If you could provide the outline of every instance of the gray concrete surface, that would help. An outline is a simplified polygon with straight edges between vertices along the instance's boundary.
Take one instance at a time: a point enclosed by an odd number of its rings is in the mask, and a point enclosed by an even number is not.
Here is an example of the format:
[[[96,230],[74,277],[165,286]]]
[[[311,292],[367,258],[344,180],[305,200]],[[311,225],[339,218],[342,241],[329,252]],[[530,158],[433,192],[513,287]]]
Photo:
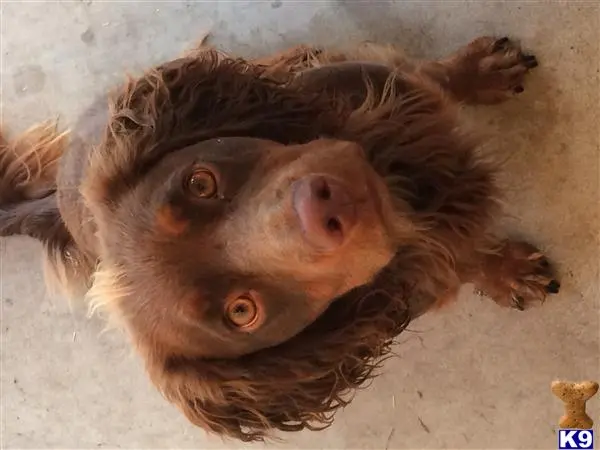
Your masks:
[[[440,448],[556,448],[555,428],[563,406],[549,391],[550,382],[558,376],[574,380],[600,378],[599,201],[600,10],[598,2],[356,2],[344,1],[105,2],[91,0],[49,3],[2,2],[1,76],[3,125],[16,132],[38,121],[60,115],[63,126],[69,126],[91,98],[122,79],[124,75],[177,55],[204,33],[211,30],[215,44],[243,55],[257,54],[301,42],[328,44],[366,39],[398,43],[415,55],[439,56],[481,34],[509,34],[537,53],[541,64],[521,100],[499,107],[479,109],[468,114],[490,135],[490,145],[508,158],[501,182],[506,187],[507,229],[537,243],[557,261],[562,274],[563,292],[543,307],[526,313],[503,310],[465,290],[459,304],[415,322],[395,347],[399,357],[386,363],[384,374],[358,396],[327,431],[283,435],[285,442],[270,444],[269,448],[435,449]],[[43,289],[39,244],[24,238],[1,239],[2,365],[1,448],[243,448],[242,444],[211,438],[192,426],[149,385],[140,363],[119,334],[104,333],[98,319],[86,319],[84,305],[69,305]],[[600,394],[588,404],[588,412],[600,425]]]

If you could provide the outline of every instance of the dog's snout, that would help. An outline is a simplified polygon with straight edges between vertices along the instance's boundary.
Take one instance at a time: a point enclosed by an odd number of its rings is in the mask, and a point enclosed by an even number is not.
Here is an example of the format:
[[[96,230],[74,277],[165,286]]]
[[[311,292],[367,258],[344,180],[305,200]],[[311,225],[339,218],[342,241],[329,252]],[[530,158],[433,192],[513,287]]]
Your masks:
[[[329,177],[321,175],[310,175],[295,182],[293,197],[293,205],[306,240],[312,245],[322,250],[331,251],[341,246],[345,241],[356,222],[356,209],[355,204],[347,189],[339,182]]]

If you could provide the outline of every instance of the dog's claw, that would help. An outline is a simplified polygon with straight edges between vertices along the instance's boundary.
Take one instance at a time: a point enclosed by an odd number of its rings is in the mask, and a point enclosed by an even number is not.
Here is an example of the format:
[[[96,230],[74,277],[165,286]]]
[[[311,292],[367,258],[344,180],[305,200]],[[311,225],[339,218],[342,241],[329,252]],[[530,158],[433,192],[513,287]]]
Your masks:
[[[539,65],[537,59],[534,55],[523,55],[522,58],[523,65],[528,68],[534,68],[538,66]]]
[[[481,290],[476,288],[473,292],[474,294],[480,297],[484,297],[486,296],[485,292]]]
[[[551,294],[555,294],[559,293],[560,289],[560,283],[556,280],[552,280],[546,287],[546,291]]]
[[[516,295],[514,295],[512,301],[513,299],[513,306],[514,308],[519,310],[520,311],[524,311],[524,301],[523,297]]]
[[[495,41],[495,43],[493,45],[492,52],[497,52],[503,49],[508,42],[509,42],[509,38],[508,37],[504,37]]]

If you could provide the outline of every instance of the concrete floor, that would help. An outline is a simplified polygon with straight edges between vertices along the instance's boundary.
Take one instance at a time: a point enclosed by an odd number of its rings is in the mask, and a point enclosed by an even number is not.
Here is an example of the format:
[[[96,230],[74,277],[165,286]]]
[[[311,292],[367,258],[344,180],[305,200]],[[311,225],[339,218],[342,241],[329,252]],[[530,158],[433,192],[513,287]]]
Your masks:
[[[3,2],[2,9],[2,108],[4,125],[16,132],[38,121],[60,115],[63,125],[69,126],[92,98],[123,78],[124,74],[176,56],[208,30],[218,45],[248,56],[304,41],[325,44],[366,39],[399,43],[412,54],[434,56],[443,54],[481,34],[509,34],[537,53],[541,64],[520,100],[500,107],[478,109],[472,117],[491,134],[490,145],[507,156],[507,166],[501,180],[506,189],[507,213],[506,228],[537,243],[559,263],[564,291],[541,308],[525,313],[500,309],[466,290],[460,303],[439,313],[423,317],[398,339],[398,358],[386,363],[384,375],[359,395],[327,431],[283,435],[285,442],[270,444],[269,448],[435,449],[440,448],[556,448],[555,428],[563,405],[549,391],[550,382],[558,376],[573,380],[600,379],[599,205],[600,5],[595,2],[393,2],[307,1],[169,2],[105,2],[91,0],[48,3]],[[101,334],[102,323],[85,317],[85,305],[70,305],[44,292],[38,244],[26,238],[1,239],[2,448],[242,448],[240,444],[207,437],[191,426],[150,386],[139,361],[119,334]],[[600,425],[600,398],[599,394],[588,403],[588,412]]]

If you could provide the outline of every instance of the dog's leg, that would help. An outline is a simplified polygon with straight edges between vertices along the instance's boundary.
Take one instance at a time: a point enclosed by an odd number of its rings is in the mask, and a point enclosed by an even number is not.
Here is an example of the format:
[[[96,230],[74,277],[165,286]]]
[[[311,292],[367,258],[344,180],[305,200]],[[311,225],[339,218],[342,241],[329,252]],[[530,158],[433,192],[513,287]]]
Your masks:
[[[424,62],[417,65],[416,71],[433,79],[449,92],[456,100],[473,104],[492,104],[504,101],[524,91],[523,85],[525,76],[530,70],[538,65],[535,56],[524,54],[518,45],[507,38],[480,37],[448,57],[439,61],[431,62]]]
[[[57,163],[66,145],[66,133],[60,133],[53,124],[47,123],[30,129],[11,142],[6,141],[0,133],[0,236],[24,235],[38,240],[44,245],[45,255],[46,282],[59,284],[61,290],[69,296],[79,295],[82,291],[80,285],[85,289],[93,264],[76,246],[71,235],[63,221],[57,204],[56,183],[56,175]]]
[[[31,237],[39,241],[43,244],[48,268],[55,266],[54,262],[61,259],[69,247],[73,245],[72,237],[61,219],[56,202],[56,193],[43,198],[32,200],[9,206],[0,206],[0,236],[4,237],[18,235]]]
[[[46,283],[49,288],[56,289],[69,298],[79,297],[87,290],[94,263],[78,249],[70,233],[63,222],[57,205],[56,194],[52,193],[46,197],[23,201],[15,204],[0,206],[0,236],[22,235],[31,237],[40,241],[44,245]]]
[[[37,199],[25,201],[10,205],[6,205],[0,206],[0,236],[23,235],[32,237],[41,241],[45,241],[56,234],[62,228],[67,235],[69,235],[61,220],[56,200],[56,194],[53,193],[45,197]]]
[[[560,284],[555,278],[554,271],[544,254],[528,243],[508,240],[500,243],[495,252],[477,254],[477,264],[462,273],[461,277],[466,282],[473,282],[476,288],[493,299],[499,305],[523,310],[535,303],[543,302],[548,294],[555,294],[559,292]]]

